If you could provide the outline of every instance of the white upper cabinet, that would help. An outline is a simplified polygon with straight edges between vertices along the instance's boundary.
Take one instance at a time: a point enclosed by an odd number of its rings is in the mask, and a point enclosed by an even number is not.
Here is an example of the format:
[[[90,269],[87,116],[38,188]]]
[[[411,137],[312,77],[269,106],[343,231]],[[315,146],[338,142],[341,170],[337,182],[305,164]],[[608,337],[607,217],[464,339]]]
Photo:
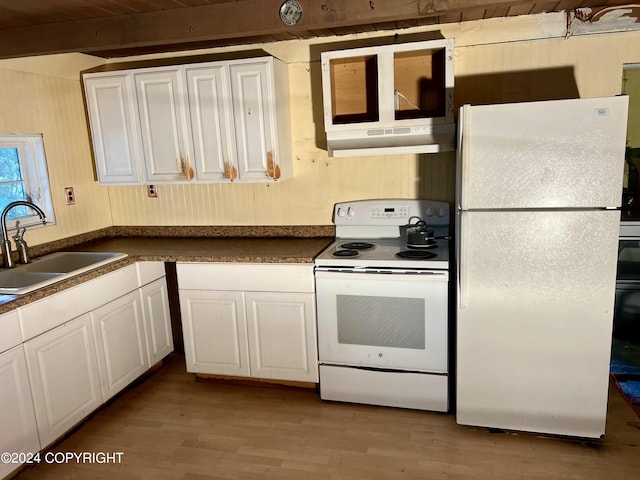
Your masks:
[[[94,155],[98,177],[101,183],[108,184],[135,184],[142,182],[142,177],[138,162],[140,145],[139,131],[136,122],[137,109],[132,98],[131,78],[125,73],[112,73],[106,74],[96,74],[84,77],[85,93]]]
[[[155,68],[135,71],[134,75],[141,136],[143,148],[144,165],[146,172],[146,179],[149,183],[176,182],[190,180],[195,176],[191,162],[191,150],[190,132],[187,122],[188,105],[184,101],[183,71],[179,68]]]
[[[231,180],[237,178],[236,159],[232,126],[233,120],[229,81],[226,65],[215,65],[195,66],[185,68],[187,81],[191,127],[193,137],[195,168],[199,181],[218,181]]]
[[[230,65],[231,82],[239,175],[240,180],[258,181],[268,179],[278,180],[282,175],[279,156],[283,153],[278,150],[278,140],[275,133],[278,129],[277,120],[278,108],[274,88],[273,61],[266,61],[262,60]],[[286,129],[290,128],[287,123]]]
[[[434,153],[455,149],[454,135],[455,131],[453,105],[454,74],[453,67],[453,39],[432,40],[385,44],[322,52],[321,57],[324,120],[329,156],[381,155],[415,153]]]
[[[291,175],[291,141],[289,115],[287,65],[271,56],[258,57],[106,72],[90,72],[83,75],[99,182],[105,184],[121,184],[210,182],[269,182],[284,179]],[[105,92],[99,89],[101,83],[111,87]]]

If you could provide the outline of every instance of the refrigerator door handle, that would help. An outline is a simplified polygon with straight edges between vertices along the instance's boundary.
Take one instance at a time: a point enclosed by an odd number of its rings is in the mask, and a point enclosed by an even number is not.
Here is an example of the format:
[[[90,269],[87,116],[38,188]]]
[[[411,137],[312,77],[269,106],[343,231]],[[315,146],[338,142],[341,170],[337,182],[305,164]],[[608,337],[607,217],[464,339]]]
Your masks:
[[[457,292],[457,306],[458,310],[464,309],[466,305],[466,294],[467,290],[464,286],[463,269],[461,263],[458,263],[457,268],[457,286],[456,284]]]
[[[463,281],[464,268],[463,268],[461,252],[463,250],[462,243],[465,237],[462,231],[464,223],[462,216],[468,214],[458,207],[458,211],[456,213],[456,227],[457,237],[455,245],[456,271],[456,295],[457,309],[459,310],[465,308],[466,304],[466,295],[467,289],[464,288]]]

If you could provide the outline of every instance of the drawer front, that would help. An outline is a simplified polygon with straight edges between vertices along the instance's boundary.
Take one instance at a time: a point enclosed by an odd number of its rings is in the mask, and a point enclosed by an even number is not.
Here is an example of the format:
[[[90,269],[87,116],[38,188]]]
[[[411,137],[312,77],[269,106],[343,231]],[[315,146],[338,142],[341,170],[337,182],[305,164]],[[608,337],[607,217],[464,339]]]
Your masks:
[[[0,353],[10,349],[22,343],[22,339],[21,335],[17,310],[12,311],[0,316]]]
[[[313,264],[267,264],[195,263],[177,263],[178,284],[180,289],[199,290],[253,291],[314,293]]]
[[[133,264],[70,288],[27,305],[18,309],[22,339],[26,341],[36,336],[107,303],[112,300],[138,288],[138,281],[136,271],[136,265]]]
[[[137,262],[136,264],[138,276],[138,286],[142,286],[150,283],[156,280],[165,276],[165,267],[164,262],[156,261],[145,261],[141,262]]]

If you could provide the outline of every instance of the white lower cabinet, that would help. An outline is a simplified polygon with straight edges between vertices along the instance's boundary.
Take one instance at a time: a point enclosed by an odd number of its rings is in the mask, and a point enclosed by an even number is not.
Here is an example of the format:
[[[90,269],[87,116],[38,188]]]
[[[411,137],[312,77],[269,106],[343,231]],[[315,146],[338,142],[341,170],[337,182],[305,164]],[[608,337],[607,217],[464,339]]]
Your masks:
[[[46,446],[75,425],[99,406],[102,402],[99,373],[91,317],[88,313],[67,323],[28,341],[24,345],[39,434],[42,446]]]
[[[245,297],[251,375],[258,378],[295,380],[317,382],[316,336],[315,331],[313,294],[303,293],[292,294],[282,293],[268,293],[246,292]]]
[[[174,347],[168,298],[168,292],[165,278],[163,277],[143,286],[140,290],[145,327],[148,357],[148,363],[151,367],[173,351]]]
[[[250,376],[246,330],[246,320],[243,302],[243,296],[241,292],[187,290],[180,292],[180,299],[187,371],[197,373],[245,376]]]
[[[318,378],[313,265],[235,264],[178,263],[177,269],[187,371],[195,373],[242,376],[288,381],[317,382]]]
[[[12,326],[6,332],[21,331],[23,344],[0,355],[0,406],[13,416],[4,422],[0,413],[3,431],[0,435],[0,446],[5,451],[19,451],[22,435],[27,446],[29,408],[37,426],[35,451],[46,447],[81,421],[107,400],[123,389],[173,350],[173,345],[166,284],[163,262],[138,262],[19,308],[13,314],[16,326]],[[5,445],[10,440],[15,443]]]
[[[134,291],[95,310],[90,313],[92,319],[97,351],[103,401],[106,401],[125,387],[146,371],[149,367],[144,323],[140,296],[138,292]]]
[[[40,451],[40,446],[27,369],[23,346],[20,345],[0,355],[0,424],[2,428],[0,436],[0,452],[6,452],[14,454],[31,454]],[[20,466],[18,463],[0,462],[0,478],[3,478]]]

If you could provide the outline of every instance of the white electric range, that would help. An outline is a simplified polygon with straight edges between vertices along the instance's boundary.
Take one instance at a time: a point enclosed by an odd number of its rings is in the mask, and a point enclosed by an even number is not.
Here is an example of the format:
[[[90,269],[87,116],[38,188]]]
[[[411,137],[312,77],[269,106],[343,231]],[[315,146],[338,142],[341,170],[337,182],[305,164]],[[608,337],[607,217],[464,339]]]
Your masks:
[[[448,356],[449,250],[449,205],[443,202],[409,199],[380,199],[339,203],[334,206],[335,241],[315,259],[320,381],[320,393],[322,399],[440,411],[447,411],[449,407]],[[423,242],[409,245],[402,234],[403,226],[419,223],[427,227],[428,233]]]

